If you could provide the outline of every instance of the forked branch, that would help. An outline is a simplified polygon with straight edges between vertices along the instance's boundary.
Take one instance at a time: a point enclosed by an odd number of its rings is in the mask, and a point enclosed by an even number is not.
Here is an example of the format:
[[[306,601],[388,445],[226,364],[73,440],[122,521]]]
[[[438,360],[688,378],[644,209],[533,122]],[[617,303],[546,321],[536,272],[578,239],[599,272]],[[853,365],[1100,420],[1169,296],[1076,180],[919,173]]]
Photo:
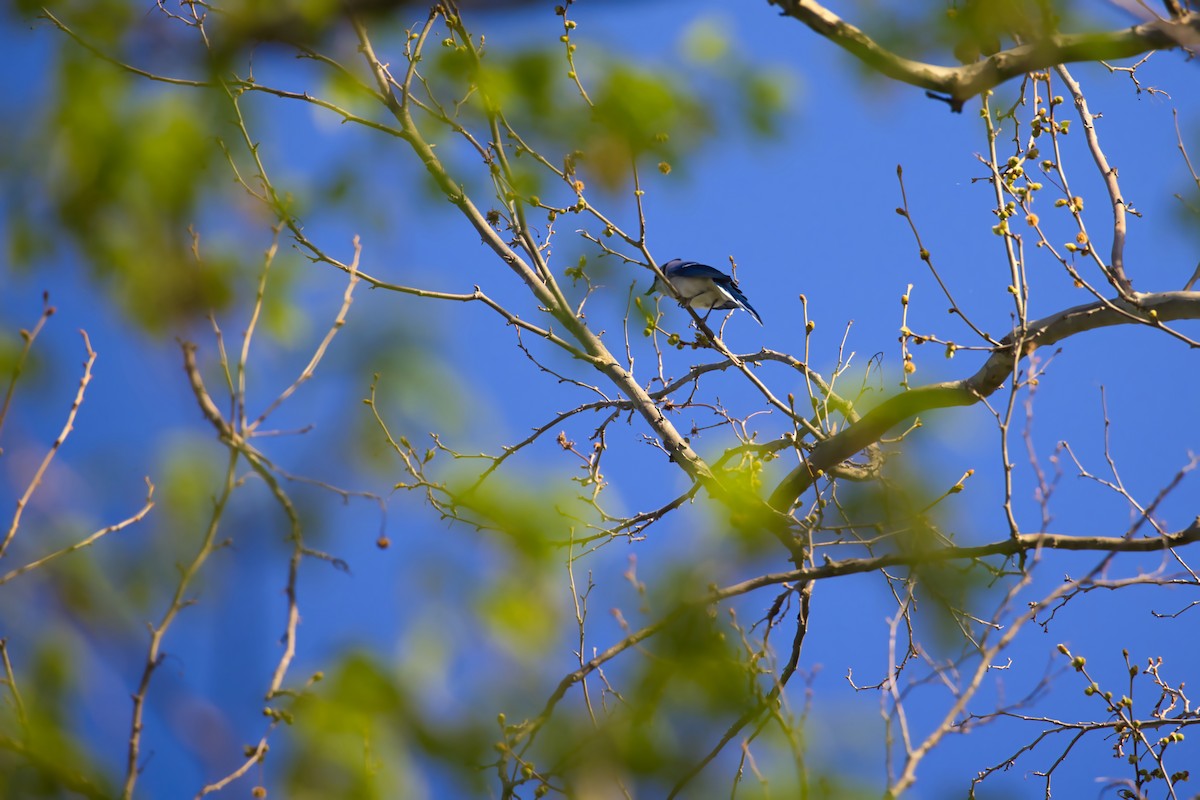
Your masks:
[[[1013,336],[1005,337],[980,369],[969,378],[918,387],[888,399],[839,433],[817,444],[802,463],[780,482],[769,501],[776,510],[786,511],[807,488],[824,473],[866,447],[875,443],[894,426],[917,414],[939,408],[971,405],[996,392],[1013,373],[1014,365],[1041,347],[1054,344],[1076,334],[1095,329],[1134,322],[1156,325],[1179,319],[1200,319],[1200,292],[1165,292],[1152,294],[1134,294],[1136,305],[1122,300],[1102,300],[1070,308],[1031,323],[1023,338],[1023,352],[1013,353]]]
[[[1132,57],[1147,52],[1200,45],[1200,13],[1190,12],[1173,19],[1157,19],[1129,28],[1103,32],[1053,34],[997,52],[976,62],[954,67],[949,67],[908,59],[888,49],[862,31],[812,0],[768,0],[769,4],[779,6],[782,14],[799,20],[819,35],[848,51],[874,70],[893,79],[945,95],[954,111],[960,111],[966,100],[1021,75],[1066,63],[1106,61]]]

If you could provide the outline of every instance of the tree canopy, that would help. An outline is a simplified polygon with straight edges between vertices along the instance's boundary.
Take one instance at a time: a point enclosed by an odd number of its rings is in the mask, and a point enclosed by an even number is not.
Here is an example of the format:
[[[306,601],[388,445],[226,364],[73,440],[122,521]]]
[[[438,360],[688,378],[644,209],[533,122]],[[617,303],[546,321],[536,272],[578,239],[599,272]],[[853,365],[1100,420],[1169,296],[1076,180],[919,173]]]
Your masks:
[[[20,797],[823,797],[1113,793],[1126,798],[1190,797],[1196,717],[1185,689],[1199,656],[1187,633],[1200,580],[1190,566],[1200,528],[1191,475],[1200,459],[1196,213],[1194,52],[1200,17],[1187,3],[1089,5],[1043,0],[828,6],[802,0],[627,3],[125,2],[22,4],[2,30],[25,81],[6,90],[4,176],[0,455],[11,516],[0,544],[0,770]],[[676,257],[713,266],[762,314],[708,310],[662,271]]]

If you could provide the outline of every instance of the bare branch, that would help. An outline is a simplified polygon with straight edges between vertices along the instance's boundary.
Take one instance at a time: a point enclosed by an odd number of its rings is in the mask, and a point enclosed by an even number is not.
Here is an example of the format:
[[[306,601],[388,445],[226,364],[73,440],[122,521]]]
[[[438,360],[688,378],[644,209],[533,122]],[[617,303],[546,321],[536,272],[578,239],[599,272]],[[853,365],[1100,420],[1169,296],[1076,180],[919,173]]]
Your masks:
[[[126,761],[125,777],[122,795],[123,800],[131,800],[141,771],[140,757],[146,705],[151,681],[163,658],[162,645],[166,635],[179,614],[190,602],[187,595],[193,581],[207,560],[221,545],[215,539],[227,504],[236,484],[236,468],[239,458],[239,452],[231,446],[221,494],[214,503],[205,531],[195,556],[180,572],[171,601],[156,625],[150,626],[150,637],[138,687],[134,694]]]
[[[56,27],[82,47],[100,59],[135,75],[154,81],[180,86],[199,88],[211,88],[217,84],[209,82],[165,76],[143,70],[112,57],[81,37],[63,23],[43,6],[40,15],[49,21]]]
[[[37,569],[58,558],[88,547],[100,539],[112,533],[120,531],[142,520],[155,505],[152,499],[154,492],[154,485],[147,477],[147,494],[143,507],[126,519],[100,529],[81,540],[46,555],[22,566],[14,569],[0,577],[0,586],[21,575]]]
[[[0,409],[0,432],[2,432],[17,384],[23,372],[25,365],[34,343],[48,320],[55,312],[55,307],[49,305],[48,293],[43,295],[43,310],[37,322],[31,330],[22,329],[20,333],[23,342],[21,351],[14,364],[11,378]]]
[[[77,391],[67,415],[63,428],[44,456],[22,495],[17,502],[17,507],[3,541],[0,541],[0,558],[2,558],[16,535],[21,522],[23,512],[42,480],[47,470],[74,427],[74,421],[83,402],[86,389],[92,378],[92,371],[97,355],[93,350],[87,332],[80,330],[87,356]],[[43,321],[48,314],[43,314]]]
[[[1123,296],[1128,296],[1133,289],[1124,269],[1124,251],[1126,236],[1126,202],[1123,198],[1118,181],[1117,169],[1110,166],[1100,144],[1095,128],[1095,117],[1090,111],[1085,97],[1080,86],[1065,66],[1060,65],[1055,70],[1065,83],[1071,95],[1083,126],[1087,143],[1098,170],[1105,184],[1113,210],[1113,238],[1110,262],[1107,266],[1100,264],[1110,283]]]
[[[1142,538],[1081,536],[1047,533],[1023,534],[986,544],[974,546],[946,546],[924,549],[914,552],[900,552],[876,557],[830,561],[820,566],[762,575],[714,592],[713,599],[718,600],[746,593],[765,586],[801,581],[808,581],[875,571],[898,565],[913,565],[951,561],[964,561],[999,555],[1006,556],[1042,549],[1112,553],[1156,552],[1200,541],[1200,516],[1190,526],[1172,534]]]

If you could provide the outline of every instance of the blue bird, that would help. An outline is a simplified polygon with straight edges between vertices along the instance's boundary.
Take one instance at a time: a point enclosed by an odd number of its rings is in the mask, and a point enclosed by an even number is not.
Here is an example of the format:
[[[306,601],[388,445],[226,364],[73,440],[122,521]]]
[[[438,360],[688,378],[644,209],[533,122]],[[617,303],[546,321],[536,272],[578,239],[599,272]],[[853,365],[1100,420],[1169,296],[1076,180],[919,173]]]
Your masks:
[[[682,300],[681,305],[687,305],[697,310],[727,310],[741,308],[750,313],[759,324],[763,324],[761,318],[740,289],[735,279],[713,267],[696,262],[674,259],[663,265],[662,270],[673,288]],[[657,278],[647,294],[657,290],[668,294],[661,278]]]

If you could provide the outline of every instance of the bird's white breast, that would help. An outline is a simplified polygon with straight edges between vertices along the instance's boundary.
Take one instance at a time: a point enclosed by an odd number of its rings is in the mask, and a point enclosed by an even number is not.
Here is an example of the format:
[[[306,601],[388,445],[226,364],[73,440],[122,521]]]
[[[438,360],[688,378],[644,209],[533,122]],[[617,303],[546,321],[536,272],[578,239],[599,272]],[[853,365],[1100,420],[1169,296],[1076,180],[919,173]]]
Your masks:
[[[720,307],[727,303],[734,303],[733,298],[724,290],[710,279],[705,278],[683,277],[674,277],[671,282],[681,297],[685,299],[693,309],[707,309],[715,307]]]

